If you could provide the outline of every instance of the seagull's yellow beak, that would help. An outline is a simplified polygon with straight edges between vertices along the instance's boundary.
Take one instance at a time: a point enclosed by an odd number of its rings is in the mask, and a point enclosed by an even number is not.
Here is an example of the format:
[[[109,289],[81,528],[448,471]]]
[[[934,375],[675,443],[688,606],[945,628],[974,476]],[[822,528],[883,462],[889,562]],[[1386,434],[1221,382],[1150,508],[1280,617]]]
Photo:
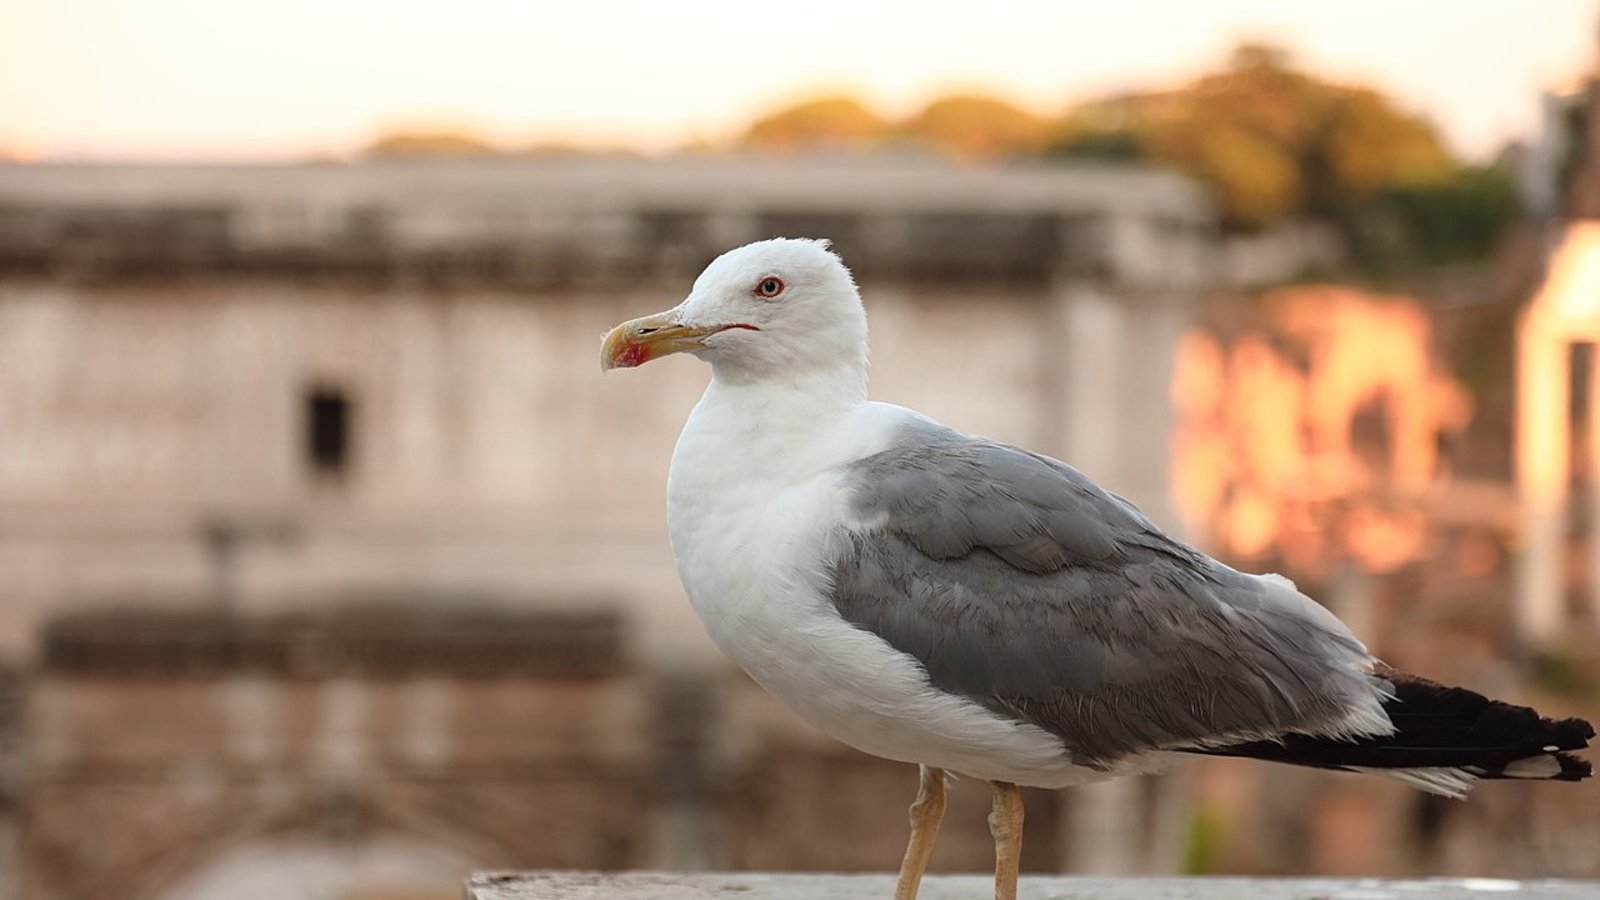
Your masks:
[[[671,310],[631,320],[614,327],[604,338],[601,350],[601,370],[634,367],[673,353],[703,349],[705,337],[733,328],[757,329],[753,326],[741,324],[705,326],[687,326],[676,321],[676,312]]]

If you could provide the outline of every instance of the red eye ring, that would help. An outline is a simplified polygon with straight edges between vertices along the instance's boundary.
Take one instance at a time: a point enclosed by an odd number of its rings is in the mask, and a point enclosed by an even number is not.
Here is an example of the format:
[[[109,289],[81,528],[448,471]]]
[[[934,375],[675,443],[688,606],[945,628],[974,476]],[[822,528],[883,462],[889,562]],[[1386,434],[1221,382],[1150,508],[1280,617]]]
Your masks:
[[[765,299],[772,299],[782,294],[786,286],[784,282],[775,276],[764,276],[755,286],[753,292],[756,296]]]

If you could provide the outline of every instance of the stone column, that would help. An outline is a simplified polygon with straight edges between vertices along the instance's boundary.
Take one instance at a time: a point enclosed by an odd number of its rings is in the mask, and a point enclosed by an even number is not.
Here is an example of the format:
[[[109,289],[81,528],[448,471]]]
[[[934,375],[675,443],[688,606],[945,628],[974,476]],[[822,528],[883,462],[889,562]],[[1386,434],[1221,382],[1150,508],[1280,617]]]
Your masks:
[[[1120,350],[1122,373],[1116,402],[1123,410],[1117,453],[1119,467],[1115,489],[1137,505],[1159,526],[1175,533],[1182,527],[1172,496],[1172,445],[1175,423],[1172,393],[1177,345],[1189,323],[1189,306],[1168,296],[1139,296],[1123,298]]]
[[[1061,458],[1102,483],[1116,479],[1122,421],[1120,395],[1124,309],[1115,297],[1095,284],[1072,282],[1056,287],[1050,301],[1050,326],[1043,330],[1047,340],[1041,435],[1044,451]]]
[[[1071,789],[1070,826],[1063,831],[1068,837],[1061,857],[1064,869],[1074,874],[1125,875],[1142,873],[1144,860],[1139,813],[1139,792],[1142,782],[1139,778],[1123,777]]]

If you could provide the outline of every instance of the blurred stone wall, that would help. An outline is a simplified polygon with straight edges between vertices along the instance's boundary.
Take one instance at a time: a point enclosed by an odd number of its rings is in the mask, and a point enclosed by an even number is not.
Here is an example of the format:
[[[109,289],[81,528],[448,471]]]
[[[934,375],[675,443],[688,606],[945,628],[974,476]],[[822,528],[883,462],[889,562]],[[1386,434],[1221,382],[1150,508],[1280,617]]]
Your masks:
[[[273,611],[421,590],[502,605],[622,603],[670,658],[707,649],[680,599],[664,536],[664,478],[674,437],[708,374],[689,358],[600,377],[597,338],[614,322],[676,304],[704,263],[729,246],[776,234],[829,237],[860,276],[873,324],[874,396],[914,406],[963,428],[1062,455],[1167,521],[1170,352],[1205,281],[1209,210],[1193,184],[1141,169],[968,169],[927,163],[583,160],[553,162],[279,167],[0,166],[0,585],[0,649],[25,655],[38,622],[60,610],[126,603]],[[337,448],[318,447],[317,421],[337,432]]]
[[[29,694],[29,752],[19,858],[25,898],[186,896],[195,886],[220,879],[243,849],[300,837],[350,861],[398,836],[447,851],[468,864],[616,868],[640,863],[648,854],[636,818],[646,814],[648,735],[641,726],[645,690],[636,669],[626,665],[622,623],[614,616],[373,608],[329,614],[245,617],[223,614],[126,610],[63,617],[47,630]],[[454,889],[461,873],[446,866],[443,872],[410,872],[406,891]],[[385,863],[379,853],[346,877],[381,881]],[[240,882],[229,895],[270,897],[271,886]]]

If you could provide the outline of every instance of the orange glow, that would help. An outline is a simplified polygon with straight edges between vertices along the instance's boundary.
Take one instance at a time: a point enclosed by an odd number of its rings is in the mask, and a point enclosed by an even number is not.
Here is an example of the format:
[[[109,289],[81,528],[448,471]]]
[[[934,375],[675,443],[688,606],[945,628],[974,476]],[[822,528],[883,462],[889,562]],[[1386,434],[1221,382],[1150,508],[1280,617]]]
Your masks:
[[[1339,558],[1351,559],[1370,571],[1389,571],[1419,557],[1426,548],[1427,522],[1419,507],[1424,493],[1441,475],[1437,449],[1440,436],[1460,432],[1471,418],[1471,400],[1455,379],[1440,371],[1430,356],[1431,331],[1426,313],[1412,301],[1368,295],[1348,288],[1316,286],[1281,290],[1266,297],[1267,325],[1226,342],[1205,331],[1192,332],[1180,343],[1172,396],[1179,420],[1175,445],[1174,476],[1176,501],[1192,532],[1225,552],[1251,559],[1276,553],[1298,568],[1312,568]]]
[[[1304,406],[1307,390],[1304,376],[1261,335],[1245,335],[1236,342],[1232,350],[1229,377],[1233,391],[1223,408],[1224,420],[1231,433],[1251,436],[1247,442],[1235,443],[1231,449],[1243,470],[1251,474],[1250,481],[1272,494],[1279,494],[1303,480],[1306,457],[1299,415]]]
[[[1175,444],[1183,450],[1174,455],[1172,469],[1173,489],[1182,510],[1216,511],[1223,505],[1229,477],[1230,449],[1226,430],[1218,421],[1226,396],[1226,355],[1218,340],[1210,334],[1193,331],[1181,337],[1176,354],[1172,395],[1176,419]]]
[[[1362,503],[1352,508],[1342,522],[1342,538],[1347,553],[1369,571],[1390,571],[1422,555],[1427,535],[1427,519],[1417,510],[1392,512]]]
[[[1429,352],[1430,329],[1425,313],[1413,303],[1370,297],[1342,287],[1295,289],[1268,301],[1281,303],[1274,318],[1285,336],[1310,350],[1312,375],[1308,414],[1315,471],[1330,498],[1371,486],[1369,479],[1387,480],[1395,487],[1415,493],[1432,481],[1436,466],[1436,436],[1442,431],[1459,430],[1470,416],[1470,402],[1452,379],[1433,375]],[[1351,432],[1357,413],[1379,402],[1388,445],[1375,448],[1358,445]],[[1374,466],[1359,458],[1363,451],[1381,450],[1386,458]]]
[[[1247,557],[1260,556],[1271,547],[1279,530],[1278,509],[1273,497],[1253,491],[1242,490],[1233,500],[1224,512],[1224,521],[1227,529],[1226,537],[1233,551]]]

